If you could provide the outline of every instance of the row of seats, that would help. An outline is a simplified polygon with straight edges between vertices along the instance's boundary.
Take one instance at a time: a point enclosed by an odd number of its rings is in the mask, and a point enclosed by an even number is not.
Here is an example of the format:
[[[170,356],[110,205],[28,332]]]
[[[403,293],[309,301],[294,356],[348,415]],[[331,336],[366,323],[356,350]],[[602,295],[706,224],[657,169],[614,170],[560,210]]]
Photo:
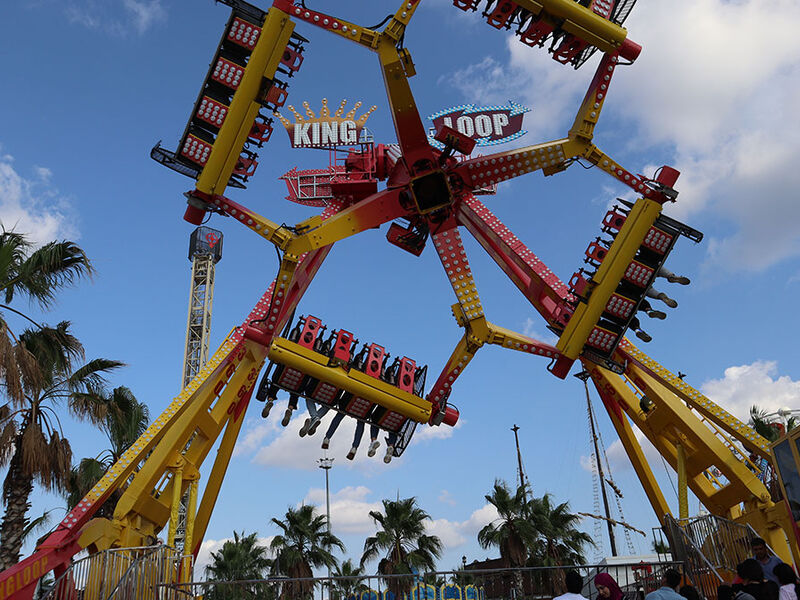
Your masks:
[[[337,411],[322,440],[322,448],[327,449],[333,435],[344,418],[349,416],[357,420],[355,435],[347,458],[351,460],[355,457],[366,425],[370,426],[369,456],[374,456],[379,446],[378,435],[381,430],[386,432],[386,453],[384,459],[387,463],[402,452],[410,439],[414,424],[405,416],[338,387],[334,384],[301,372],[295,368],[276,362],[270,362],[256,393],[256,399],[266,402],[261,416],[268,417],[280,389],[289,393],[289,403],[281,422],[286,427],[298,405],[300,397],[304,397],[309,415],[300,430],[300,436],[314,435],[323,417],[331,410]],[[424,390],[427,366],[418,367],[413,359],[396,357],[390,362],[391,355],[379,344],[363,344],[361,350],[356,352],[359,341],[347,330],[334,330],[325,338],[324,333],[327,329],[317,317],[299,317],[295,325],[283,333],[286,339],[326,357],[329,367],[357,370],[420,397]]]

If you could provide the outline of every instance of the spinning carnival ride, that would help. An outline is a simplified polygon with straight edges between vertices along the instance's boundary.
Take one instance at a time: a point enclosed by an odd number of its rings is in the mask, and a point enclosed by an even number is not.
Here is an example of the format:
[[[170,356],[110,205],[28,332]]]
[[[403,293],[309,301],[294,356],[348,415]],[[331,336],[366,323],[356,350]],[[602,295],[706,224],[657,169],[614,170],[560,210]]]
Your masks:
[[[767,441],[637,349],[624,335],[628,329],[647,341],[636,312],[663,319],[649,300],[676,303],[652,287],[656,277],[687,284],[662,266],[680,236],[699,242],[702,234],[662,214],[663,204],[676,200],[677,171],[665,165],[652,179],[629,171],[593,143],[593,133],[616,69],[635,60],[641,49],[621,26],[633,4],[633,0],[496,0],[482,5],[484,18],[497,30],[514,30],[524,45],[548,48],[555,61],[578,68],[598,49],[603,56],[566,137],[470,159],[476,141],[444,125],[434,135],[442,149],[431,146],[407,80],[416,73],[410,52],[403,44],[404,33],[420,2],[405,0],[381,30],[366,28],[286,0],[276,0],[267,12],[240,0],[222,0],[233,10],[176,153],[156,145],[152,158],[197,180],[195,189],[187,193],[186,220],[199,225],[210,213],[230,216],[277,248],[282,256],[279,274],[247,317],[144,434],[26,560],[0,574],[0,598],[30,598],[38,577],[51,570],[62,577],[76,552],[148,546],[168,523],[171,542],[182,497],[187,494],[184,549],[195,556],[203,539],[251,396],[271,403],[278,388],[308,399],[311,406],[333,410],[385,431],[392,441],[386,457],[399,456],[411,440],[416,424],[454,426],[459,414],[448,402],[459,375],[486,343],[546,358],[553,375],[564,379],[577,359],[593,382],[660,521],[672,513],[633,433],[632,421],[677,472],[682,481],[679,514],[687,517],[686,490],[690,489],[712,514],[751,525],[784,560],[800,559],[793,524]],[[296,23],[326,30],[378,54],[398,144],[362,144],[350,149],[343,168],[330,168],[313,200],[323,212],[291,227],[276,224],[224,195],[227,186],[243,187],[258,165],[256,150],[271,138],[274,111],[287,103],[289,79],[300,69],[307,40],[294,32]],[[452,314],[464,332],[437,378],[425,394],[425,370],[406,356],[389,365],[385,348],[366,343],[359,353],[353,333],[339,328],[324,338],[321,320],[310,316],[291,322],[299,302],[335,242],[389,222],[388,241],[418,256],[430,237],[455,294]],[[600,228],[609,237],[591,242],[583,259],[587,265],[564,283],[475,197],[499,183],[540,169],[546,176],[558,174],[577,161],[592,164],[633,190],[640,198],[607,211]],[[559,337],[554,346],[495,325],[486,318],[461,239],[460,226],[471,233]],[[124,489],[112,519],[91,518],[113,491]],[[198,469],[222,436],[201,497]],[[481,0],[453,0],[463,11],[478,10]],[[273,371],[258,383],[259,374],[268,359]]]

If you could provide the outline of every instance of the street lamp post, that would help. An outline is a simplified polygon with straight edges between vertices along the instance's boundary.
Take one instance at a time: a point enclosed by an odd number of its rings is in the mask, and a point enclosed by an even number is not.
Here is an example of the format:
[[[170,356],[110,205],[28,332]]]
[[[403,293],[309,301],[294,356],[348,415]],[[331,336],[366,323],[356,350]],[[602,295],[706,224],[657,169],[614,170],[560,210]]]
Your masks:
[[[334,459],[326,456],[317,460],[319,467],[325,471],[326,497],[326,510],[327,532],[330,537],[331,532],[330,509],[329,477],[329,471],[332,467]],[[332,595],[331,591],[332,589],[331,570],[329,565],[328,570],[328,582],[329,600],[331,599]]]

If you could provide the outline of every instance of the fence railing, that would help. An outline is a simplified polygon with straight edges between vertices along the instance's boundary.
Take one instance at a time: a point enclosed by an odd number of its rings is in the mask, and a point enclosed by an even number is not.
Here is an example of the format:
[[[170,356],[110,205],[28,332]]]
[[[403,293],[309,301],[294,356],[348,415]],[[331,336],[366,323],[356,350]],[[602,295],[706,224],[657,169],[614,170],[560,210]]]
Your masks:
[[[180,555],[175,549],[164,545],[105,550],[82,558],[72,563],[67,571],[56,580],[50,589],[41,593],[40,598],[44,600],[108,600],[112,598],[125,599],[159,600],[159,585],[174,583],[180,580],[182,575],[184,580],[191,579],[192,557]]]
[[[514,569],[476,569],[469,567],[465,570],[434,572],[417,575],[300,578],[294,579],[280,577],[242,581],[213,581],[163,584],[158,586],[157,600],[192,600],[202,598],[206,600],[472,600],[542,600],[553,598],[565,592],[564,576],[568,570],[576,570],[584,579],[583,595],[590,600],[599,599],[592,580],[597,573],[606,572],[615,578],[625,594],[625,600],[640,600],[646,594],[660,587],[662,574],[668,568],[682,569],[682,564],[675,562],[638,562],[640,563],[587,565],[568,567],[534,567]]]

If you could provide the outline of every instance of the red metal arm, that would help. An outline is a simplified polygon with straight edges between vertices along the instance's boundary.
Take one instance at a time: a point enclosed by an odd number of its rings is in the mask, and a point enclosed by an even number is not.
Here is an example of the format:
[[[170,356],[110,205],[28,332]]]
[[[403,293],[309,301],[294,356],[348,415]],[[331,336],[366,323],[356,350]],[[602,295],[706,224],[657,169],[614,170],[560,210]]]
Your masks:
[[[568,287],[495,216],[476,197],[468,196],[457,207],[456,218],[460,224],[464,225],[543,317],[550,323],[555,322],[556,310],[569,296]]]

